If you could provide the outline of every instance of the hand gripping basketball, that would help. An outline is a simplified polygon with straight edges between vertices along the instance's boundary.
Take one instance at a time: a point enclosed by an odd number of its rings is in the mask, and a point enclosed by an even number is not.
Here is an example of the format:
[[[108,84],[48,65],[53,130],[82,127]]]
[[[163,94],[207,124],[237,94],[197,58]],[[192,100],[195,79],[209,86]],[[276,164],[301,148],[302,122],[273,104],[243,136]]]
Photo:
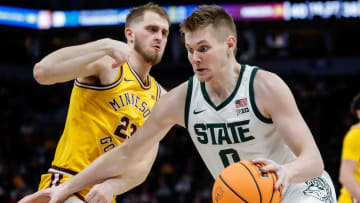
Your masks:
[[[229,166],[223,170],[216,180],[213,187],[212,196],[213,203],[277,203],[281,202],[281,190],[277,190],[274,186],[277,180],[277,175],[273,172],[264,172],[261,168],[263,165],[259,163],[255,163],[248,161],[242,160],[244,161],[237,162]]]

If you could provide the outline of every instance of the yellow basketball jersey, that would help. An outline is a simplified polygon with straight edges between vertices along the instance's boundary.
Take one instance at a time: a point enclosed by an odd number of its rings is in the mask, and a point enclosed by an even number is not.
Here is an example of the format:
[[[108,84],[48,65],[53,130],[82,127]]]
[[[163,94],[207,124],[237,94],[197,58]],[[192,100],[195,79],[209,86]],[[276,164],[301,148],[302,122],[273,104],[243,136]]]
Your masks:
[[[358,124],[351,127],[351,128],[345,136],[344,138],[342,152],[342,159],[349,159],[357,162],[358,164],[356,169],[354,175],[358,183],[360,184],[360,150],[359,146],[360,140],[360,123],[358,123]],[[339,203],[353,203],[352,197],[348,191],[345,187],[342,187],[339,198]]]
[[[71,95],[67,118],[64,131],[58,143],[54,159],[52,165],[47,174],[43,174],[39,189],[47,188],[53,185],[60,184],[86,167],[98,157],[104,153],[123,143],[126,139],[130,138],[149,116],[152,108],[157,100],[160,96],[160,88],[153,77],[148,76],[144,85],[140,78],[129,64],[125,62],[119,70],[118,76],[113,84],[105,86],[94,86],[83,84],[76,80]],[[80,199],[86,195],[90,188],[88,188],[76,194]],[[60,174],[61,178],[56,183],[54,174]]]

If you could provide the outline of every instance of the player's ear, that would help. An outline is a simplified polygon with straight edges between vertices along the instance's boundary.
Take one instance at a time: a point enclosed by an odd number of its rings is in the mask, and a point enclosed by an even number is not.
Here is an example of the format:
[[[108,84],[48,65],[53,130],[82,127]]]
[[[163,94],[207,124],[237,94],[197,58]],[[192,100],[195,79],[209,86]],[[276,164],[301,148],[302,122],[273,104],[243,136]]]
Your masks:
[[[225,44],[226,42],[226,51],[228,56],[231,56],[234,52],[235,47],[236,49],[236,38],[234,36],[230,35],[226,38]]]
[[[356,110],[356,114],[358,119],[360,120],[360,110]]]
[[[125,27],[124,33],[125,31],[125,36],[128,42],[130,43],[134,43],[134,40],[135,36],[133,28],[129,27],[127,27],[126,29]]]

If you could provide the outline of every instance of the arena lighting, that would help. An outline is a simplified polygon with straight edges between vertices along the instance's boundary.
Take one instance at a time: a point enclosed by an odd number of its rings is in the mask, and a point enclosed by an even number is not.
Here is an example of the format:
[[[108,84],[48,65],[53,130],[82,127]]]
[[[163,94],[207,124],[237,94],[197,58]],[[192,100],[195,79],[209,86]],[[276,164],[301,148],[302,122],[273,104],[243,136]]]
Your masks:
[[[292,20],[311,20],[317,17],[324,19],[333,17],[338,19],[345,18],[360,18],[360,0],[354,1],[338,1],[313,1],[294,3],[288,1],[282,2],[266,2],[258,3],[228,4],[220,5],[232,15],[235,20],[246,21],[281,20],[291,21]],[[12,26],[26,27],[30,28],[41,29],[86,26],[96,26],[123,25],[130,8],[92,10],[68,11],[59,11],[39,10],[20,8],[5,6],[0,6],[0,24]],[[168,12],[172,23],[180,23],[196,9],[199,5],[175,5],[173,6],[163,6]]]
[[[253,21],[272,20],[284,20],[284,3],[280,2],[272,2],[266,3],[268,2],[264,3],[253,3],[234,5],[219,5],[222,7],[228,12],[232,15],[235,20],[248,21],[255,20]]]
[[[0,24],[7,25],[11,26],[24,27],[39,29],[47,29],[51,27],[51,12],[46,10],[39,10],[20,8],[5,6],[0,6]]]

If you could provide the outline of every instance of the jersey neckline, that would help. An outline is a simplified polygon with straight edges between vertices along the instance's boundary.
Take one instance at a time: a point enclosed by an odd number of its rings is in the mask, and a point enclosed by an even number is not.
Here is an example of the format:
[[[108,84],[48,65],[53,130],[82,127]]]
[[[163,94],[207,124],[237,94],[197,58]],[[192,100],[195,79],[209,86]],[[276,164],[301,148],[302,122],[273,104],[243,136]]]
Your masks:
[[[227,98],[220,104],[216,106],[211,100],[208,94],[206,89],[205,84],[204,82],[200,82],[201,87],[201,91],[203,96],[207,103],[217,111],[221,110],[224,107],[232,101],[232,100],[235,96],[240,86],[245,69],[246,66],[243,64],[241,64],[241,68],[239,76],[237,82],[236,86],[231,95]]]

